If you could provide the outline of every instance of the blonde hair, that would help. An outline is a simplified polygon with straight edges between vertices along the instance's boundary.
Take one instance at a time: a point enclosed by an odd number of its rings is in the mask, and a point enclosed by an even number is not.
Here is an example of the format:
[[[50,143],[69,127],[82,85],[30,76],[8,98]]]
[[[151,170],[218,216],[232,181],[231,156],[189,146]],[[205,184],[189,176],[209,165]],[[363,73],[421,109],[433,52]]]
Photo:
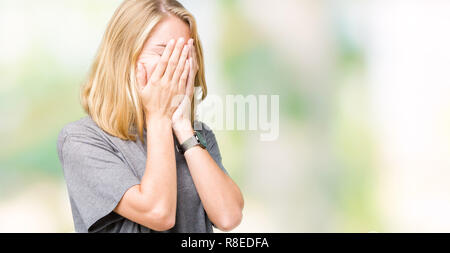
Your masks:
[[[195,87],[201,87],[202,94],[201,101],[207,96],[202,48],[197,31],[197,26],[194,17],[177,0],[125,0],[115,12],[108,25],[86,83],[81,88],[81,102],[84,109],[103,131],[122,139],[135,141],[139,135],[142,141],[145,124],[145,117],[142,104],[139,96],[136,75],[136,64],[152,29],[164,16],[171,15],[178,17],[189,25],[191,34],[197,54],[197,60],[199,69],[195,81]],[[193,123],[195,111],[195,105],[193,101],[191,111],[191,122]]]

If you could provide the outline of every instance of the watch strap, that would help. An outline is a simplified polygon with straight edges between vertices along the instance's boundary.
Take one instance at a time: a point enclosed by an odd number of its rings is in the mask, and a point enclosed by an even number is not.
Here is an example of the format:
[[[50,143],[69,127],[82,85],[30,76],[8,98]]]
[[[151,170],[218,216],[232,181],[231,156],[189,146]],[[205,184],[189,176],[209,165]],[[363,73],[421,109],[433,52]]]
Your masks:
[[[194,132],[194,135],[190,138],[181,144],[177,147],[179,152],[182,154],[183,154],[188,150],[194,147],[199,146],[203,148],[205,148],[205,147],[201,142],[201,141],[198,136],[197,132]]]

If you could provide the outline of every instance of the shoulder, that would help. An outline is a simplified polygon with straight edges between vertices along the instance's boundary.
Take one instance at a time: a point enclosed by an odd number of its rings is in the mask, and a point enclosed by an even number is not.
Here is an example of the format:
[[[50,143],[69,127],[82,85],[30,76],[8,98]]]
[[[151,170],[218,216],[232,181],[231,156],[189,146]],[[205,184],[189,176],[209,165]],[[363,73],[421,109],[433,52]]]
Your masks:
[[[61,155],[63,149],[70,141],[68,140],[82,140],[83,142],[90,143],[95,142],[100,143],[104,142],[103,137],[103,132],[93,120],[88,116],[80,119],[76,121],[66,124],[61,130],[58,135],[57,142],[57,147],[59,155]]]
[[[83,137],[92,137],[99,136],[102,130],[98,127],[96,123],[88,116],[84,117],[79,120],[66,124],[59,133],[58,137],[58,141],[63,141],[68,137],[76,136]]]

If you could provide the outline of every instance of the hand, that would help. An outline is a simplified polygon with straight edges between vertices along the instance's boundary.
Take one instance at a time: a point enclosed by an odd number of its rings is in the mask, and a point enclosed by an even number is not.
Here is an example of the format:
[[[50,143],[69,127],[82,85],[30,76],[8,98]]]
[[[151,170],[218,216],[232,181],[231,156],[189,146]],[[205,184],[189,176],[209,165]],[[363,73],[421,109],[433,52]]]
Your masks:
[[[178,138],[181,143],[186,139],[192,137],[193,131],[191,121],[191,107],[193,100],[194,91],[195,85],[195,79],[198,72],[199,67],[198,66],[195,48],[193,46],[193,40],[189,40],[188,45],[190,45],[189,60],[190,69],[188,79],[186,86],[185,93],[180,104],[176,110],[172,118],[172,124],[174,131]]]
[[[181,100],[178,95],[185,94],[186,85],[189,73],[189,63],[187,59],[190,49],[190,45],[184,45],[184,39],[180,38],[176,44],[174,40],[171,40],[166,47],[162,56],[159,62],[149,70],[142,63],[138,63],[137,70],[137,79],[139,87],[139,93],[142,101],[147,122],[156,119],[166,118],[170,121]]]

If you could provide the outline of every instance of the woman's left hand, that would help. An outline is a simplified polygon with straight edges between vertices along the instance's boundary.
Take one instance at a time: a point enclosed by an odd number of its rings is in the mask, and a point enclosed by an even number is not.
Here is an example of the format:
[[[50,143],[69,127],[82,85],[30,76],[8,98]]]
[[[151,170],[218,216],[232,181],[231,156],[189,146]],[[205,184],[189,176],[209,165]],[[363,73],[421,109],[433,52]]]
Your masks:
[[[184,142],[188,138],[192,137],[193,133],[193,128],[191,122],[191,107],[193,100],[195,81],[195,79],[199,69],[197,61],[196,52],[191,40],[191,50],[189,54],[189,58],[190,70],[184,96],[180,104],[174,113],[172,119],[172,126],[175,133],[180,143]]]

